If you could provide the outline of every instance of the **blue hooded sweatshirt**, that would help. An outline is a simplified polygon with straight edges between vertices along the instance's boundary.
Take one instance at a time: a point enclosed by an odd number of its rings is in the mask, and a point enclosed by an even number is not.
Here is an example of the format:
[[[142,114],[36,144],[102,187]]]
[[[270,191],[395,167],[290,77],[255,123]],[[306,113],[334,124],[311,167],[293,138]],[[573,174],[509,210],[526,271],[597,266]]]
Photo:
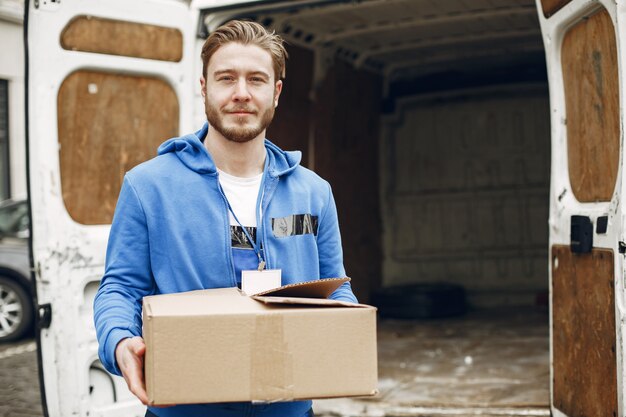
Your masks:
[[[206,123],[198,132],[166,141],[159,147],[158,156],[136,167],[127,173],[123,182],[110,231],[104,275],[94,301],[94,317],[99,347],[99,359],[110,373],[121,375],[115,359],[115,347],[124,338],[142,335],[142,297],[151,295],[236,286],[227,201],[219,185],[217,169],[203,142],[209,128]],[[268,269],[282,269],[282,285],[319,279],[345,276],[336,207],[329,184],[311,171],[299,165],[301,152],[284,152],[266,139],[265,144],[267,154],[262,185],[262,219],[257,212],[257,230]],[[182,416],[190,417],[201,416],[233,417],[238,416],[304,416],[311,405],[310,400],[285,403],[263,404],[238,403],[187,405],[149,409],[159,417]],[[333,299],[356,302],[349,283],[345,283],[331,295]]]

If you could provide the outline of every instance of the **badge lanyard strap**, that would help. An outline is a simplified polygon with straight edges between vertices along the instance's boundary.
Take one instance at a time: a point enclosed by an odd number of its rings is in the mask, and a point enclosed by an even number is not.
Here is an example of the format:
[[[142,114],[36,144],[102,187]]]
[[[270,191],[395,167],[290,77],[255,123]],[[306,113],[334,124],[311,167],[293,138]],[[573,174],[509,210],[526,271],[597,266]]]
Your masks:
[[[252,246],[257,256],[259,262],[258,266],[258,270],[261,271],[265,268],[266,263],[261,254],[261,252],[257,244],[251,237],[245,226],[244,227],[238,219],[231,206],[226,198],[227,205],[230,212],[235,220],[239,225],[244,233],[246,237]],[[257,238],[259,234],[259,228],[257,225]]]
[[[227,204],[229,210],[236,222],[241,227],[244,234],[252,246],[254,251],[257,256],[259,262],[258,267],[258,271],[261,271],[265,269],[266,263],[264,256],[261,255],[261,251],[257,242],[254,241],[247,230],[238,219],[230,203],[226,197],[222,187],[218,181],[218,185]],[[265,175],[264,175],[260,184],[260,188],[263,192],[259,197],[259,210],[262,210],[262,203],[264,191]],[[257,239],[261,231],[262,219],[262,214],[260,219],[258,219],[257,230]],[[267,168],[269,162],[266,156],[264,164],[264,172]]]

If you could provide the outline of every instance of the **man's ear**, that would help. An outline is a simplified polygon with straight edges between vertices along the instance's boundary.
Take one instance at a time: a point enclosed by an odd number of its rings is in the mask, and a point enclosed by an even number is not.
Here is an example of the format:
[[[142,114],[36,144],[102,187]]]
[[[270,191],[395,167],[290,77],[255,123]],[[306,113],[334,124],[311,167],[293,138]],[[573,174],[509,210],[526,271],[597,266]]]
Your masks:
[[[206,81],[204,77],[205,76],[201,76],[200,78],[201,92],[202,97],[204,98],[206,94]]]
[[[278,105],[279,97],[281,93],[283,84],[282,80],[278,80],[275,85],[274,102],[275,109]]]

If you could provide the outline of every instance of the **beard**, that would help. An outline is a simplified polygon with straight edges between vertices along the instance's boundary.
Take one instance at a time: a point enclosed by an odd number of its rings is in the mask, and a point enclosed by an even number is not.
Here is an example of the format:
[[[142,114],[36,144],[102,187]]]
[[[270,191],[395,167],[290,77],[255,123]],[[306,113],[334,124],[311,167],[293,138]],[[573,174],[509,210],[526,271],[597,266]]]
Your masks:
[[[209,124],[225,138],[230,141],[241,143],[247,142],[255,138],[267,128],[273,119],[275,111],[274,106],[270,105],[263,113],[260,119],[256,125],[247,126],[243,125],[246,116],[242,117],[236,117],[236,122],[234,126],[226,127],[224,121],[225,115],[217,108],[209,103],[207,98],[205,98],[205,111]],[[230,111],[242,110],[240,111],[250,111],[246,108],[237,108]]]

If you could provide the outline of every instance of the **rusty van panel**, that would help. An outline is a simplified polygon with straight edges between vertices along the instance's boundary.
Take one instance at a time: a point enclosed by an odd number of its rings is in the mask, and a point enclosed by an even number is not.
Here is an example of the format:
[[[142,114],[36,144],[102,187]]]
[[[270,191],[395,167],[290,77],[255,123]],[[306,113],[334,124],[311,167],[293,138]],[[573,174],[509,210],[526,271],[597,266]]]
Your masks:
[[[570,247],[565,245],[553,245],[552,250],[552,266],[553,356],[554,376],[553,405],[570,417],[597,416],[617,416],[617,392],[615,308],[614,281],[614,264],[613,251],[609,249],[594,249],[590,254],[575,254],[570,251]]]
[[[134,166],[156,155],[157,146],[165,140],[178,134],[179,126],[179,108],[177,96],[172,87],[162,80],[150,77],[115,74],[82,70],[73,73],[64,80],[58,95],[58,125],[61,180],[63,199],[69,214],[76,221],[83,224],[107,224],[111,222],[124,174]]]
[[[604,9],[575,25],[565,36],[562,47],[562,62],[566,107],[569,174],[574,195],[580,202],[610,201],[614,190],[618,171],[620,126],[619,119],[617,52],[614,28],[608,12]]]
[[[547,19],[551,16],[573,0],[541,0],[543,14]]]
[[[178,29],[87,16],[78,16],[70,21],[61,34],[61,46],[67,50],[80,51],[122,56],[177,62],[182,59],[183,49],[183,35]]]

